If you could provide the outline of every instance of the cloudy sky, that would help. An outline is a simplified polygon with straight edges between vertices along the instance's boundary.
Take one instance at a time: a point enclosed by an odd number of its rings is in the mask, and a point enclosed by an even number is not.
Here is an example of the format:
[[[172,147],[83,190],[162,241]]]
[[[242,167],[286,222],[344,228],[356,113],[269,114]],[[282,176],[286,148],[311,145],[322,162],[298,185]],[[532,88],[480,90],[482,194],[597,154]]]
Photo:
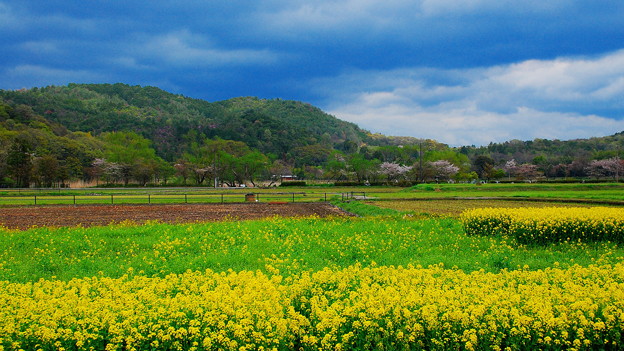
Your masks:
[[[188,0],[184,1],[158,0],[0,0],[0,89],[14,89],[76,83],[119,83],[156,86],[173,93],[214,101],[240,96],[290,99],[308,102],[342,119],[354,122],[366,129],[383,134],[429,138],[453,145],[480,145],[514,139],[528,140],[536,138],[567,139],[609,135],[624,130],[624,0],[383,0],[302,1],[298,0]]]

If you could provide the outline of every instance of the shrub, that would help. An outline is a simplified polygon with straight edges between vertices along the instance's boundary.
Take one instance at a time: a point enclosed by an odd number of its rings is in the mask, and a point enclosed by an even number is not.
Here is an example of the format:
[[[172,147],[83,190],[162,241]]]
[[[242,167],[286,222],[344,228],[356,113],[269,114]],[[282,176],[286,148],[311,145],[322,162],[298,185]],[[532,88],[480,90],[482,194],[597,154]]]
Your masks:
[[[289,187],[306,186],[306,182],[304,181],[285,181],[280,184],[280,187]]]

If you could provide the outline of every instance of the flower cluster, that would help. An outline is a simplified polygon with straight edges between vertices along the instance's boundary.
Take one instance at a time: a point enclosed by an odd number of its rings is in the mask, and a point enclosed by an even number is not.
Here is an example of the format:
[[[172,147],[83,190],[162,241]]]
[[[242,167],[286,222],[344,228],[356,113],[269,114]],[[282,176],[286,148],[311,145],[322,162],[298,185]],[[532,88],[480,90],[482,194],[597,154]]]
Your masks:
[[[624,210],[616,208],[601,207],[585,208],[565,208],[561,207],[533,208],[482,208],[465,211],[459,216],[467,235],[507,235],[516,238],[520,243],[535,244],[541,244],[576,241],[584,242],[605,241],[624,243]]]
[[[325,269],[288,277],[247,271],[218,273],[211,271],[174,274],[163,277],[126,276],[116,279],[106,277],[75,279],[68,281],[46,280],[30,283],[0,282],[0,350],[67,350],[71,349],[116,350],[386,350],[430,349],[435,350],[514,349],[620,349],[624,340],[624,264],[618,264],[560,269],[502,271],[498,273],[469,272],[441,267],[363,267],[356,265],[339,270]]]

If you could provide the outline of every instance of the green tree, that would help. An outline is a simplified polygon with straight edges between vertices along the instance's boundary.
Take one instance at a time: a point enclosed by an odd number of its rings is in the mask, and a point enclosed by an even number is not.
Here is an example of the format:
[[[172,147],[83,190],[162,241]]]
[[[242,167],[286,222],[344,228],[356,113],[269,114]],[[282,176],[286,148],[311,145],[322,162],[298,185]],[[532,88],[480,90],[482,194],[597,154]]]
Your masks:
[[[480,155],[474,160],[473,165],[474,169],[481,179],[490,179],[493,171],[494,171],[494,161],[490,156]]]
[[[330,156],[326,164],[325,169],[324,177],[329,180],[337,180],[335,181],[345,180],[347,177],[347,164],[345,156],[341,153],[335,150]]]
[[[320,144],[315,144],[311,145],[303,146],[295,148],[291,152],[295,159],[295,167],[302,167],[306,165],[321,165],[325,163],[328,159],[331,154],[332,149],[327,147]]]
[[[105,142],[105,147],[104,156],[107,162],[116,164],[119,168],[119,173],[125,185],[128,185],[130,179],[135,179],[144,186],[155,174],[157,169],[156,165],[163,161],[156,155],[155,151],[151,146],[150,141],[133,132],[112,132],[103,134],[99,137]]]
[[[34,159],[34,168],[33,174],[37,182],[37,186],[48,187],[52,187],[58,182],[62,172],[61,166],[58,160],[55,156],[51,155],[45,155]]]
[[[30,143],[28,141],[21,138],[15,138],[7,155],[7,173],[13,180],[16,187],[28,187],[30,184],[32,173],[33,164],[32,163],[32,151]]]
[[[358,154],[354,154],[350,156],[348,163],[349,170],[351,170],[355,176],[355,177],[358,182],[362,182],[370,180],[373,175],[377,169],[379,164],[379,160],[369,160],[365,159],[362,155]]]
[[[267,170],[269,163],[269,159],[263,154],[257,151],[254,151],[247,154],[240,158],[240,161],[244,180],[247,180],[251,182],[253,186],[257,186],[255,182],[257,178]]]
[[[83,178],[84,174],[84,168],[81,161],[77,157],[71,156],[65,159],[64,163],[64,167],[66,170],[67,175],[67,179],[71,180],[75,180]]]

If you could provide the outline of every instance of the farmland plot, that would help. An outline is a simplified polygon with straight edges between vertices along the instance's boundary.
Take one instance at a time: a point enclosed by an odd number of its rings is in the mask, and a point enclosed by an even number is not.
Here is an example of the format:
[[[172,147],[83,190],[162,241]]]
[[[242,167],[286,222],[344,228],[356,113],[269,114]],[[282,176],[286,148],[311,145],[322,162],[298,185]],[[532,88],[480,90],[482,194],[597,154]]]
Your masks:
[[[388,215],[359,218],[346,217],[268,218],[260,220],[175,224],[148,222],[142,225],[126,222],[91,228],[33,228],[25,231],[5,229],[0,231],[0,321],[0,344],[4,349],[209,350],[446,350],[621,349],[624,341],[624,250],[612,242],[560,242],[543,245],[526,245],[504,236],[466,235],[460,222],[452,218],[423,219],[390,211]]]

